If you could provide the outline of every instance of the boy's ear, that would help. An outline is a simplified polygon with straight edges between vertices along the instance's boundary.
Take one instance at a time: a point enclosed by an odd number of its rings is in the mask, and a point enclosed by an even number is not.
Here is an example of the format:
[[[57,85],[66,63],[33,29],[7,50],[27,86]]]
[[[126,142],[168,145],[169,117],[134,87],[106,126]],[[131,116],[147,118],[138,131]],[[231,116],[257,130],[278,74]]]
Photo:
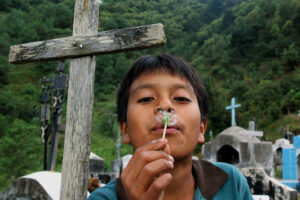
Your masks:
[[[124,143],[129,144],[130,144],[130,138],[128,132],[128,127],[126,122],[120,122],[120,128],[123,135],[123,139]]]
[[[200,127],[200,131],[198,139],[198,143],[202,144],[203,143],[205,142],[205,138],[204,136],[207,126],[207,120],[205,119],[201,122]]]

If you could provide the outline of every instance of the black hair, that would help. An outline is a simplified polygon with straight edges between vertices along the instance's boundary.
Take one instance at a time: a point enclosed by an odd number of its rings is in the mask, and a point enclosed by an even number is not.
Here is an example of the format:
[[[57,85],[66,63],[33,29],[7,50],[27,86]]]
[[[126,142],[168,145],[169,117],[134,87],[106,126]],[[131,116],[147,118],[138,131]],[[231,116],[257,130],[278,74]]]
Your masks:
[[[206,90],[197,72],[184,61],[180,58],[167,54],[161,54],[157,56],[150,55],[146,55],[140,58],[134,63],[125,76],[118,91],[117,96],[117,106],[118,122],[127,122],[127,111],[130,88],[133,82],[142,74],[154,72],[160,70],[167,71],[174,75],[178,75],[182,78],[186,78],[192,86],[196,95],[201,115],[201,120],[205,120],[207,115],[208,109],[208,99]]]

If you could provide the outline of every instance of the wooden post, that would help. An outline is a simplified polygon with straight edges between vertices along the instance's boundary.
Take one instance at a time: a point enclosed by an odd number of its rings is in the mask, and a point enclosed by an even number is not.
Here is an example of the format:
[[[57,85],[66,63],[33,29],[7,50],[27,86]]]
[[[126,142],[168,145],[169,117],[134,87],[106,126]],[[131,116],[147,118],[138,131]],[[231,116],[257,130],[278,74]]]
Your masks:
[[[94,80],[96,60],[96,56],[89,56],[80,58],[72,59],[70,63],[69,85],[68,94],[67,112],[66,131],[65,136],[61,186],[60,197],[61,200],[83,200],[87,198],[88,169],[89,163],[91,126],[92,122],[92,115],[94,92]],[[97,33],[98,28],[99,4],[92,0],[76,0],[74,13],[73,36],[82,35],[88,35]]]
[[[34,42],[10,46],[9,62],[17,64],[41,61],[58,60],[70,58],[75,58],[70,63],[67,115],[62,174],[60,199],[65,200],[81,200],[86,199],[87,191],[88,174],[90,147],[90,140],[94,91],[95,55],[107,54],[112,53],[156,47],[165,44],[166,40],[163,25],[161,23],[130,28],[105,31],[97,33],[98,25],[99,7],[98,0],[76,0],[74,13],[73,36],[71,37]]]

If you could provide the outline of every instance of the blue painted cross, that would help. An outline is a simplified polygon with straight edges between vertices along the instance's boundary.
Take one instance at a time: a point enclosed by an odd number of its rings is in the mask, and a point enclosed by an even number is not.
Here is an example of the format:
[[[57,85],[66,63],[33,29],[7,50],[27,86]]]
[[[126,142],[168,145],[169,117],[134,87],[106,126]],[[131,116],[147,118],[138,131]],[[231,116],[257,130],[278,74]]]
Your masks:
[[[241,107],[241,104],[235,104],[235,98],[232,98],[231,100],[231,104],[230,106],[226,106],[226,110],[231,110],[231,124],[232,128],[234,126],[236,126],[235,117],[235,108]]]

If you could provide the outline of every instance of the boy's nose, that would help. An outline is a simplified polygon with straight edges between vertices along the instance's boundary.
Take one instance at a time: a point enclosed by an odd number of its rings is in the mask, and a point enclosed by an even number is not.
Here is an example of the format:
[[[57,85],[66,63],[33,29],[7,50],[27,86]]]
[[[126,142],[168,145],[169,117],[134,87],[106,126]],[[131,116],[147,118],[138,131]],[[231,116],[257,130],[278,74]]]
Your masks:
[[[156,107],[156,111],[158,112],[163,111],[171,112],[175,110],[174,109],[170,100],[168,99],[169,100],[164,99],[164,100],[159,101]]]
[[[172,113],[170,112],[175,111],[171,108],[170,108],[166,110],[168,111],[166,112]],[[165,111],[163,109],[159,108],[158,107],[157,111],[160,112]]]

